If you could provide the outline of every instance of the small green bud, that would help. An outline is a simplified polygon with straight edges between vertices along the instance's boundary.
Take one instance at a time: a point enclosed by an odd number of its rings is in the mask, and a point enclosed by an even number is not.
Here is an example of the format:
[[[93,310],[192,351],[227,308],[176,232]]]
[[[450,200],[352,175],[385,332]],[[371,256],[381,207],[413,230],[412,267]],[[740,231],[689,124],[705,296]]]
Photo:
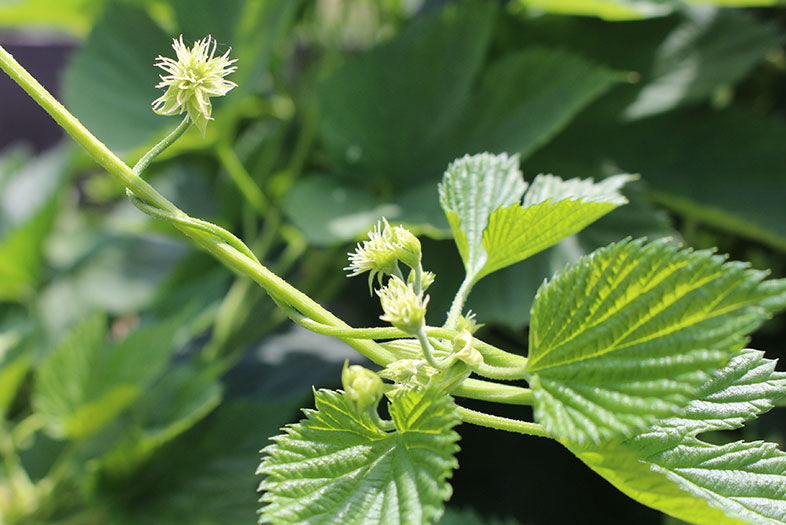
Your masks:
[[[415,269],[420,263],[422,254],[420,240],[407,229],[401,226],[397,226],[391,227],[385,220],[385,237],[394,249],[397,259],[409,267]]]
[[[174,39],[172,48],[176,51],[177,60],[158,55],[155,65],[169,74],[160,76],[161,82],[156,85],[157,88],[167,88],[166,92],[152,103],[154,112],[164,115],[180,114],[187,112],[189,120],[197,127],[204,137],[208,120],[212,120],[211,114],[212,110],[210,98],[216,96],[222,96],[235,87],[235,83],[223,78],[236,70],[234,66],[230,67],[237,59],[228,59],[229,50],[221,56],[215,57],[217,41],[209,36],[195,42],[190,50],[184,43],[182,34],[179,39]]]
[[[452,340],[454,353],[453,356],[457,359],[472,367],[478,366],[484,362],[483,356],[473,345],[473,338],[469,330],[463,330]]]
[[[459,320],[457,324],[457,330],[462,331],[466,330],[473,334],[480,328],[485,325],[476,323],[475,315],[473,312],[469,311],[466,316],[460,316]]]
[[[386,286],[377,291],[384,314],[380,319],[388,322],[408,334],[416,334],[425,323],[425,315],[429,297],[423,298],[423,294],[415,294],[412,284],[406,284],[397,277],[393,276],[389,280]]]
[[[384,385],[380,377],[374,372],[358,365],[353,365],[349,366],[345,363],[342,373],[342,382],[345,394],[358,411],[363,411],[378,404],[384,392]]]
[[[427,271],[421,272],[421,290],[425,291],[432,285],[435,280],[436,276],[433,272]],[[408,284],[412,284],[414,288],[415,278],[416,273],[413,269],[409,274],[407,280]]]

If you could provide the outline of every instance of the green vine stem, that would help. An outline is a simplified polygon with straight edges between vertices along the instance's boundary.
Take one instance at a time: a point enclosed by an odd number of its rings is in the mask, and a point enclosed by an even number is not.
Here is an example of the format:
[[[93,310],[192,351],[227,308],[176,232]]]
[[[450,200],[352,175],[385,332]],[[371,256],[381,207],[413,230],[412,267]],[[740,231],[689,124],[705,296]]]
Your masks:
[[[473,285],[473,275],[467,274],[455,296],[451,304],[444,328],[453,329],[457,327],[464,305]]]
[[[497,403],[530,406],[534,403],[534,395],[531,389],[470,378],[463,380],[463,383],[450,393],[457,396]]]
[[[486,427],[540,437],[551,437],[544,427],[540,424],[497,416],[477,411],[461,406],[457,406],[457,412],[462,421],[473,424]]]
[[[250,277],[267,291],[273,298],[290,305],[314,320],[327,324],[345,328],[350,327],[333,314],[262,265],[255,258],[249,256],[250,250],[241,243],[235,245],[237,238],[214,225],[191,218],[176,207],[139,176],[91,133],[0,45],[0,67],[55,119],[58,124],[67,132],[103,167],[116,178],[146,206],[149,211],[156,210],[157,216],[168,221],[194,240],[196,244],[213,255],[233,270]],[[391,359],[391,353],[373,341],[346,339],[349,345],[373,361],[383,363]]]
[[[341,330],[352,330],[350,326],[309,297],[261,264],[246,245],[231,233],[205,221],[192,218],[180,210],[145,181],[92,134],[0,45],[0,67],[36,101],[70,135],[103,167],[133,195],[133,201],[143,211],[171,223],[194,241],[196,245],[207,251],[234,271],[249,277],[265,289],[276,302],[290,307],[309,319],[321,324]],[[519,404],[531,404],[531,393],[528,389],[467,379],[453,391],[454,395]],[[396,356],[373,340],[356,338],[353,334],[348,336],[336,335],[350,346],[376,363],[384,365],[395,360]],[[466,279],[452,307],[447,327],[453,327],[457,322],[472,281]],[[493,416],[482,417],[472,411],[464,411],[461,419],[477,424],[488,423]],[[500,354],[522,359],[499,349]],[[527,425],[522,422],[511,425]]]
[[[191,124],[188,116],[186,115],[179,125],[170,133],[146,153],[134,166],[132,170],[136,175],[141,175],[144,171],[155,158],[179,138],[187,131]]]

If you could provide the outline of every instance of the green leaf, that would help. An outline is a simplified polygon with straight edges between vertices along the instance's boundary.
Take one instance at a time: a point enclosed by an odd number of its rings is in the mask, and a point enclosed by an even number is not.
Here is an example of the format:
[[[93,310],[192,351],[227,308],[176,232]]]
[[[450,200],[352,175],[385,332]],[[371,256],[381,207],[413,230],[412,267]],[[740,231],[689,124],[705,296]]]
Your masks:
[[[318,94],[321,116],[319,133],[322,141],[332,159],[364,183],[391,181],[414,181],[439,171],[450,156],[445,149],[469,97],[473,82],[482,62],[490,38],[495,10],[488,4],[463,4],[446,8],[436,13],[418,17],[406,25],[396,37],[359,56],[350,58],[321,84]]]
[[[33,361],[31,347],[20,342],[21,337],[19,333],[10,330],[0,334],[0,418],[4,417],[15,398],[18,390],[27,375]]]
[[[56,207],[53,203],[38,213],[26,223],[14,229],[0,240],[0,300],[19,301],[30,298],[34,293],[38,283],[43,264],[43,240],[50,231],[55,217]]]
[[[524,7],[560,14],[571,15],[596,16],[608,20],[616,21],[623,20],[632,20],[656,16],[662,16],[670,12],[671,8],[663,2],[642,0],[518,0],[519,4]]]
[[[151,103],[159,94],[155,87],[158,77],[153,63],[157,55],[167,53],[171,40],[150,18],[145,12],[113,1],[94,26],[84,45],[73,56],[63,75],[63,97],[65,105],[103,142],[116,151],[127,151],[142,144],[167,125],[176,125],[171,121],[152,112]]]
[[[26,27],[35,26],[56,28],[66,30],[78,35],[83,35],[89,30],[92,19],[105,3],[105,0],[27,0],[23,1],[5,1],[0,3],[0,25],[4,27]]]
[[[681,2],[674,0],[518,0],[519,6],[558,14],[571,15],[596,16],[610,21],[631,20],[667,15],[680,6]],[[778,0],[686,0],[690,3],[701,4],[712,4],[723,7],[762,6],[775,6]]]
[[[709,98],[720,88],[734,85],[741,80],[772,51],[779,48],[779,38],[774,28],[740,12],[720,12],[708,17],[706,11],[687,12],[686,19],[667,36],[655,52],[653,61],[635,97],[625,109],[623,115],[627,119],[635,119],[653,115]]]
[[[102,469],[109,477],[118,477],[127,475],[145,461],[158,449],[192,427],[206,416],[220,403],[222,395],[222,386],[211,374],[199,372],[190,366],[182,365],[170,370],[144,393],[131,409],[129,416],[130,421],[129,428],[123,432],[123,441],[100,460]]]
[[[616,243],[592,253],[540,288],[533,307],[529,341],[528,377],[534,392],[535,418],[556,436],[582,443],[630,436],[658,418],[671,416],[695,397],[699,387],[737,351],[745,345],[749,333],[786,304],[786,280],[762,281],[766,274],[707,251],[680,250],[675,244],[659,241],[647,244],[639,240]]]
[[[695,437],[696,433],[713,430],[736,428],[772,407],[772,401],[786,392],[786,374],[774,371],[774,361],[764,359],[762,352],[746,349],[739,352],[719,374],[702,386],[699,398],[689,403],[681,415],[659,421],[650,429],[621,443],[610,442],[597,447],[583,447],[568,441],[562,442],[585,463],[623,492],[640,502],[678,518],[698,524],[729,524],[752,523],[770,524],[781,523],[786,519],[786,455],[773,444],[760,442],[749,443],[737,442],[719,446],[705,443]]]
[[[384,216],[392,220],[398,211],[394,205],[378,205],[370,193],[361,187],[344,183],[331,176],[314,175],[296,182],[291,191],[287,193],[284,202],[284,208],[293,223],[302,230],[310,242],[320,246],[337,244],[352,239],[368,230],[370,225]]]
[[[493,63],[481,76],[478,88],[474,91],[461,121],[457,126],[454,150],[456,155],[480,151],[501,151],[516,152],[525,157],[566,126],[576,114],[621,79],[621,75],[571,53],[558,49],[531,48],[524,51],[511,53]]]
[[[142,468],[127,479],[125,484],[119,484],[115,495],[120,507],[112,516],[122,518],[121,523],[135,525],[143,523],[162,524],[187,522],[196,525],[215,525],[255,523],[258,498],[255,489],[259,482],[253,471],[259,463],[259,443],[269,436],[274,435],[283,424],[290,420],[304,401],[301,395],[285,398],[235,398],[222,403],[214,413],[190,430],[162,448]]]
[[[267,505],[262,508],[260,522],[289,523],[431,523],[443,515],[443,504],[452,492],[447,480],[457,463],[455,458],[458,436],[451,428],[459,422],[450,396],[429,391],[408,391],[394,397],[388,408],[397,430],[387,433],[377,428],[367,414],[357,415],[342,392],[320,390],[315,393],[316,410],[305,410],[306,418],[286,428],[284,434],[275,438],[276,443],[263,450],[269,455],[261,462],[258,472],[267,476],[259,486]]]
[[[173,323],[159,323],[138,329],[122,341],[110,348],[106,348],[106,319],[101,315],[96,314],[75,327],[42,362],[37,371],[33,400],[34,409],[44,418],[48,430],[54,437],[78,439],[92,435],[110,422],[142,394],[147,386],[160,374],[170,359],[175,328]]]
[[[642,180],[626,186],[625,194],[630,203],[615,210],[575,235],[566,238],[555,245],[518,263],[500,270],[483,278],[473,289],[467,307],[478,314],[478,322],[502,324],[517,331],[529,325],[531,307],[538,288],[544,281],[564,269],[566,265],[578,261],[580,257],[608,244],[627,237],[655,239],[674,236],[675,232],[664,212],[655,209],[646,199],[644,192],[646,186]]]
[[[482,244],[483,236],[491,214],[500,207],[509,206],[519,201],[527,186],[522,177],[517,156],[509,157],[505,154],[495,155],[485,153],[472,156],[467,155],[450,164],[439,187],[440,203],[447,217],[454,235],[455,241],[463,260],[468,275],[475,275],[484,267],[488,256]]]
[[[744,423],[773,408],[775,401],[786,395],[786,373],[775,371],[776,361],[765,359],[763,352],[750,349],[744,349],[736,354],[724,368],[709,381],[699,389],[697,394],[701,399],[690,402],[678,415],[658,422],[657,427],[649,434],[672,434],[676,432],[684,436],[693,436],[704,432],[733,429],[742,427]]]
[[[3,165],[0,169],[0,300],[23,301],[31,297],[40,283],[43,266],[43,244],[52,228],[58,209],[59,190],[63,185],[65,169],[68,154],[66,148],[55,148],[27,162],[22,161],[22,155],[9,151],[0,158]]]
[[[656,201],[687,215],[734,233],[774,245],[782,250],[786,249],[786,208],[781,197],[786,188],[783,177],[783,163],[782,146],[786,140],[786,124],[780,119],[763,116],[748,110],[736,109],[719,113],[702,113],[672,114],[661,118],[645,120],[619,131],[619,149],[614,156],[617,163],[630,167],[636,165],[656,191]],[[694,138],[689,146],[665,130],[680,129],[680,133]],[[651,141],[647,149],[640,141]],[[669,154],[654,155],[656,149]]]
[[[585,180],[573,179],[565,181],[553,175],[538,175],[526,193],[521,206],[501,207],[492,213],[488,221],[488,226],[483,233],[483,249],[489,256],[475,280],[497,270],[520,261],[551,246],[582,229],[627,201],[618,191],[627,182],[636,177],[629,175],[616,175],[597,183],[589,179]]]

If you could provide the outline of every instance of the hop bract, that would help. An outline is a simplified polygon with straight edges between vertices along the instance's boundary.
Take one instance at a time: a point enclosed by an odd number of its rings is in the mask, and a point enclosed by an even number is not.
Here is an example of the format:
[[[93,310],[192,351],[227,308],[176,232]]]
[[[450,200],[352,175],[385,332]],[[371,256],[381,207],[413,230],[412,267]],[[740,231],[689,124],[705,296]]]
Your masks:
[[[219,57],[215,57],[216,41],[210,35],[194,43],[191,49],[185,46],[182,35],[177,39],[173,39],[173,46],[178,60],[158,55],[155,65],[169,74],[160,76],[161,82],[155,86],[159,88],[167,88],[166,92],[152,103],[154,111],[159,114],[168,115],[187,113],[189,120],[205,135],[207,121],[211,119],[212,106],[209,97],[222,96],[236,86],[235,82],[228,81],[224,77],[238,69],[232,65],[237,59],[228,59],[229,50]]]
[[[384,314],[379,318],[390,323],[395,327],[409,334],[415,334],[425,323],[425,317],[429,296],[423,297],[422,293],[416,294],[411,284],[406,284],[394,275],[388,282],[386,286],[377,291]]]

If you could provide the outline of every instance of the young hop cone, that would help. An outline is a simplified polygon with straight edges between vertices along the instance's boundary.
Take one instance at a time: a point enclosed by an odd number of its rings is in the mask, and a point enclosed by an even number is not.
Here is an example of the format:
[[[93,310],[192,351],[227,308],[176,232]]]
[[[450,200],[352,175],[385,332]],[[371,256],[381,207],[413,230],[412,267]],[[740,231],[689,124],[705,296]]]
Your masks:
[[[151,104],[155,112],[162,115],[172,115],[186,112],[190,121],[205,135],[208,120],[212,120],[211,114],[212,110],[211,97],[224,95],[237,85],[223,78],[238,69],[232,65],[237,59],[228,59],[229,50],[221,56],[215,56],[217,42],[209,35],[193,44],[191,49],[185,46],[182,35],[177,39],[173,39],[173,46],[178,60],[158,55],[155,65],[165,71],[168,75],[160,75],[161,81],[156,87],[167,89],[165,93]]]

